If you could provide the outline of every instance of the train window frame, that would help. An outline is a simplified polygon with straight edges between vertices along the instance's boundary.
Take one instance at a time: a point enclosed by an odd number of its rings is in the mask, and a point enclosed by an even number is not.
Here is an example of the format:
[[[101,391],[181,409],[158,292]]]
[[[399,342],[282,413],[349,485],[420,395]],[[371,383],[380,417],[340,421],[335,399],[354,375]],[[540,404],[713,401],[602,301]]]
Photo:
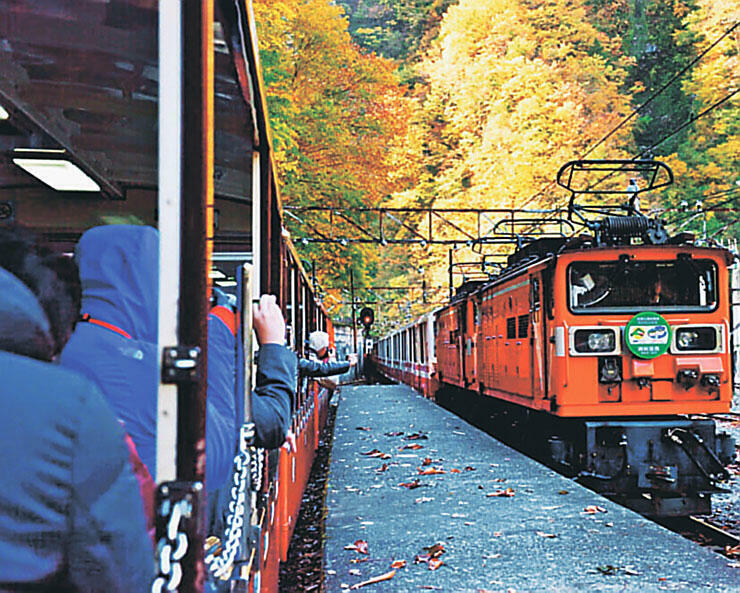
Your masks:
[[[714,259],[705,257],[690,260],[696,263],[709,264],[712,273],[715,299],[712,306],[692,305],[662,305],[658,303],[608,307],[574,308],[571,301],[571,285],[570,278],[572,267],[582,264],[619,264],[621,259],[582,259],[570,262],[565,269],[564,295],[568,311],[574,315],[623,314],[635,314],[647,310],[655,311],[657,313],[711,313],[717,311],[722,302],[719,279],[719,265]],[[672,263],[680,261],[678,257],[671,259],[642,259],[630,260],[631,263],[642,264],[661,264]]]
[[[530,314],[527,313],[517,316],[517,339],[523,339],[529,337]]]
[[[517,339],[517,316],[506,317],[506,340],[513,340]]]

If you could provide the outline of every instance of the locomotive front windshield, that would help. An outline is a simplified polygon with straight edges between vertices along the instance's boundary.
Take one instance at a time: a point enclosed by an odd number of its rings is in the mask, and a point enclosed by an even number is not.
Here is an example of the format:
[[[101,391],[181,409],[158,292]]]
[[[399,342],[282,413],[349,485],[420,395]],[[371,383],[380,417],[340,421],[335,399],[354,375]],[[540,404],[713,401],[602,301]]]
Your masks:
[[[575,313],[631,313],[647,310],[668,312],[699,311],[709,311],[715,309],[718,302],[717,279],[717,265],[710,260],[697,260],[685,258],[669,261],[636,261],[623,258],[618,261],[598,262],[575,262],[567,268],[569,309]]]

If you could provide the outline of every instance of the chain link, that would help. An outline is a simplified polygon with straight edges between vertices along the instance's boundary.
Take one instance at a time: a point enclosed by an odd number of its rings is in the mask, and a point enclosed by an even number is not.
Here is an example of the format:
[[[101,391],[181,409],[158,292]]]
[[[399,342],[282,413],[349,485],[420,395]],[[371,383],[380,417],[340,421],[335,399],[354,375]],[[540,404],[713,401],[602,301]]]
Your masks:
[[[182,577],[182,569],[180,561],[185,555],[189,545],[186,533],[180,531],[180,524],[183,516],[189,516],[191,512],[191,503],[185,498],[172,505],[172,513],[169,518],[165,536],[161,538],[157,544],[159,558],[158,567],[158,574],[151,586],[151,593],[161,593],[165,590],[170,591],[175,591],[181,583]],[[163,514],[167,513],[170,507],[170,501],[165,499],[162,504]]]
[[[254,436],[254,424],[243,424],[240,430],[239,449],[234,461],[233,481],[230,492],[231,496],[228,506],[224,539],[224,545],[220,555],[209,554],[205,559],[211,573],[215,578],[223,578],[231,567],[238,552],[244,526],[245,514],[245,505],[247,488],[248,474],[255,458],[260,458],[260,454],[250,455],[250,445]],[[254,481],[254,473],[251,477]]]

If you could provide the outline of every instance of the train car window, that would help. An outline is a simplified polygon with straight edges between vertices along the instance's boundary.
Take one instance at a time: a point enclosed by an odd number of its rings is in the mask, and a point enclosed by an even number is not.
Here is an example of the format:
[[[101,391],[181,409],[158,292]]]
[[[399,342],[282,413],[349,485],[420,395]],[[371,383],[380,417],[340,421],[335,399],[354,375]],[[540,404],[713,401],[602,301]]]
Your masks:
[[[668,312],[707,311],[714,310],[718,305],[717,266],[713,261],[683,258],[667,261],[636,261],[623,258],[619,261],[599,262],[574,262],[568,267],[567,274],[568,306],[573,313],[632,313],[646,309]]]
[[[516,317],[507,318],[506,327],[507,325],[507,339],[515,339],[517,334],[517,329],[516,324],[517,320]]]
[[[529,314],[525,314],[518,317],[518,329],[517,338],[525,338],[528,336]]]

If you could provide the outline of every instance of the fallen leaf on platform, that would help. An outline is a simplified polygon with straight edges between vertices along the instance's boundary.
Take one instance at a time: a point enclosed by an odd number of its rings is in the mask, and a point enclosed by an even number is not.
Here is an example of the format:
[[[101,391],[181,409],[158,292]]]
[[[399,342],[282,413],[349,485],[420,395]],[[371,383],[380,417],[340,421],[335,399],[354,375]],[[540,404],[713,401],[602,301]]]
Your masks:
[[[412,444],[408,444],[398,448],[400,449],[398,450],[417,450],[423,448],[423,446],[416,443]]]
[[[351,575],[356,576],[357,576],[361,575],[361,571],[358,569],[349,569],[348,573]]]
[[[432,467],[426,469],[422,469],[421,467],[417,468],[418,474],[421,475],[427,475],[444,474],[446,473],[444,469]]]
[[[556,538],[557,536],[556,534],[548,533],[540,531],[537,531],[536,534],[541,537],[546,538]]]
[[[486,494],[486,497],[513,497],[516,491],[511,488],[507,488],[503,490],[497,490],[493,492]]]
[[[377,449],[373,449],[373,450],[367,452],[361,453],[362,455],[384,459],[388,459],[392,456],[391,455],[386,453],[383,453]]]
[[[414,559],[414,563],[416,564],[420,563],[424,563],[428,562],[430,558],[431,558],[429,554],[417,554]]]
[[[475,468],[472,466],[466,466],[464,469],[464,471],[475,471]]]
[[[501,537],[503,532],[497,531],[493,533],[494,538],[495,537]]]
[[[585,508],[583,512],[587,514],[605,513],[608,511],[604,508],[599,506],[594,505],[590,505]]]
[[[612,565],[605,565],[603,566],[598,566],[596,567],[599,572],[605,575],[613,575],[617,573],[618,569],[619,568]],[[657,580],[661,580],[660,578]]]
[[[493,482],[502,483],[506,481],[506,478],[497,478],[493,479]]]
[[[398,569],[403,568],[407,565],[407,561],[405,560],[396,560],[391,563],[390,567],[394,569]]]
[[[444,562],[439,558],[432,558],[427,562],[429,570],[435,570],[442,566]]]
[[[364,563],[369,561],[369,557],[356,557],[358,558],[354,558],[350,559],[350,563],[355,564],[360,563]]]
[[[423,486],[419,479],[415,479],[414,481],[406,483],[401,483],[398,485],[409,489],[414,489]]]
[[[404,434],[403,432],[396,431],[394,432],[387,432],[383,434],[386,436],[391,437],[400,436]]]
[[[364,540],[358,540],[351,544],[344,546],[344,550],[354,550],[360,553],[364,554],[368,554],[368,543]]]
[[[422,497],[415,499],[414,503],[418,504],[432,501],[435,499],[428,497]]]
[[[375,470],[378,474],[379,473],[386,471],[388,468],[389,467],[387,463],[383,463],[381,467],[380,467]]]
[[[404,438],[407,440],[418,440],[425,439],[423,440],[429,439],[427,435],[421,432],[417,432],[409,435]]]
[[[461,470],[455,468],[451,468],[453,469],[450,469],[450,473],[461,473]]]
[[[432,459],[428,457],[427,457],[422,460],[422,466],[427,466],[431,464],[432,463]]]
[[[740,545],[731,546],[727,545],[726,547],[725,545],[725,555],[729,557],[733,557],[740,556]]]
[[[392,579],[397,571],[392,570],[389,572],[384,574],[353,585],[349,588],[352,590],[355,590],[365,586],[388,580]]]
[[[569,494],[569,491],[565,490],[561,490],[557,493],[561,495],[565,495]]]
[[[625,574],[632,576],[637,576],[641,574],[640,572],[629,566],[625,566],[623,570]]]
[[[370,427],[358,426],[357,425],[356,430],[367,431],[371,431],[371,429]]]
[[[444,545],[441,543],[437,543],[428,547],[422,548],[428,553],[430,557],[434,558],[440,556],[445,553]]]

